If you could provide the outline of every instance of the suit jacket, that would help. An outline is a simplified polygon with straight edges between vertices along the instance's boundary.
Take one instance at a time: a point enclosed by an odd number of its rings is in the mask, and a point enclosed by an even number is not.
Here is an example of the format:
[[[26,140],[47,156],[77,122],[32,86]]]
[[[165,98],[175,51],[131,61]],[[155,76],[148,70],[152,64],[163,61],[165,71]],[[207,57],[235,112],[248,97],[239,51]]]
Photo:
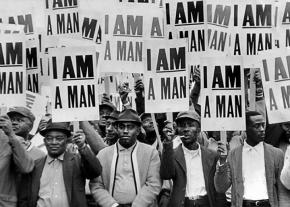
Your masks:
[[[138,148],[136,150],[136,161],[139,169],[135,169],[135,174],[139,175],[136,181],[140,187],[136,196],[132,204],[132,207],[142,207],[155,206],[157,197],[161,189],[161,182],[159,173],[160,167],[160,159],[157,150],[151,146],[137,141]],[[115,172],[114,165],[115,160],[114,157],[116,146],[116,144],[108,147],[101,150],[97,156],[101,163],[103,170],[101,176],[96,179],[90,181],[90,186],[91,192],[93,196],[99,205],[103,207],[110,207],[117,202],[112,196],[110,192],[110,185],[113,181]],[[134,160],[134,157],[131,159]]]
[[[1,129],[0,134],[0,206],[10,207],[14,207],[17,205],[16,182],[19,171],[21,173],[30,173],[34,167],[34,163],[32,158],[28,154],[21,144],[17,138],[11,138],[10,141]]]
[[[214,180],[215,182],[215,186],[218,192],[224,192],[232,185],[231,193],[232,199],[232,207],[241,207],[243,201],[244,189],[242,171],[242,154],[243,144],[229,152],[228,158],[226,163],[221,166],[217,166],[217,169]],[[274,147],[268,144],[264,143],[264,150],[265,168],[267,187],[268,195],[271,206],[276,207],[281,206],[280,203],[283,199],[286,194],[285,189],[282,185],[279,178],[283,165],[283,153],[281,150]]]
[[[63,167],[63,177],[64,181],[69,204],[72,207],[87,206],[85,195],[85,183],[86,179],[91,179],[95,178],[101,174],[102,168],[99,161],[87,146],[77,154],[74,154],[69,152],[65,152],[64,156]],[[32,173],[23,178],[21,182],[22,182],[20,192],[19,207],[36,207],[37,203],[40,186],[40,181],[44,166],[46,161],[46,157],[40,159],[35,162],[35,167]]]
[[[186,169],[186,163],[181,143],[174,151],[172,142],[165,142],[164,145],[163,152],[161,163],[161,168],[160,172],[161,178],[165,180],[172,179],[173,183],[173,189],[171,193],[171,197],[168,206],[173,207],[179,207],[183,206],[185,197],[187,177]],[[205,186],[209,200],[210,206],[213,207],[224,206],[226,201],[225,194],[218,194],[214,187],[214,179],[215,169],[216,163],[218,158],[216,153],[201,146],[201,156],[204,176]]]

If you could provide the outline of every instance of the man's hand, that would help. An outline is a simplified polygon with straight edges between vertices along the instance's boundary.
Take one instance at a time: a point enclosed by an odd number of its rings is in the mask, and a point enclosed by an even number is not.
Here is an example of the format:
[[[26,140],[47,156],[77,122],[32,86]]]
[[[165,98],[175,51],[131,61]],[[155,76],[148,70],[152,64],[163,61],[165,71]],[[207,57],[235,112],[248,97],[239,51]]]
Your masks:
[[[5,134],[9,137],[13,136],[15,135],[12,127],[12,123],[8,116],[6,115],[2,116],[0,116],[0,129],[2,129]]]
[[[217,151],[219,155],[219,158],[220,164],[224,164],[226,162],[228,149],[228,145],[224,144],[224,143],[220,141],[216,144],[218,144],[218,148]]]
[[[164,135],[165,141],[167,141],[168,142],[173,140],[174,136],[174,132],[173,128],[165,126],[162,131]]]
[[[85,133],[84,135],[83,131],[77,131],[73,136],[72,140],[74,144],[75,143],[77,145],[78,149],[84,148],[85,146]]]
[[[131,90],[129,87],[129,84],[126,82],[125,82],[120,86],[119,87],[119,93],[123,106],[125,103],[126,105],[128,101],[127,99],[128,95]]]
[[[137,96],[143,96],[144,89],[144,85],[142,81],[142,79],[138,79],[135,83],[135,87],[134,88],[136,95]]]

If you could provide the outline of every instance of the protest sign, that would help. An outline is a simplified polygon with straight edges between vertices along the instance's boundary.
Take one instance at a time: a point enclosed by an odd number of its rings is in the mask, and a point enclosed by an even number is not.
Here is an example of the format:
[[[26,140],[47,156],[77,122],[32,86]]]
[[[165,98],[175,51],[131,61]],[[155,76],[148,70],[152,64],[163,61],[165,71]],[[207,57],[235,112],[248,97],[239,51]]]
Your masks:
[[[81,38],[81,31],[80,24],[79,11],[78,0],[46,0],[45,3],[45,23],[46,33],[44,33],[48,36],[57,36],[77,38]]]
[[[23,25],[24,27],[24,33],[29,36],[36,35],[36,28],[37,20],[40,24],[44,21],[43,20],[40,13],[38,14],[36,13],[37,9],[42,10],[41,3],[37,3],[36,1],[17,1],[13,0],[11,1],[5,1],[5,3],[4,4],[0,2],[0,22],[3,23],[10,24]]]
[[[146,113],[151,113],[174,112],[188,110],[189,106],[189,80],[188,76],[189,74],[187,68],[188,67],[186,59],[187,47],[187,39],[181,39],[179,40],[172,40],[168,41],[162,40],[152,40],[146,42],[146,55],[143,57],[146,61],[146,70],[144,74],[145,110]]]
[[[49,79],[50,79],[51,71],[49,63],[49,55],[48,57],[49,51],[50,49],[55,48],[58,46],[59,39],[55,37],[48,37],[44,35],[41,35],[42,39],[43,45],[42,43],[42,48],[40,51],[39,57],[40,69],[40,85],[48,85]]]
[[[123,5],[134,6],[137,4],[145,6],[144,7],[145,10],[147,6],[148,5],[153,5],[157,7],[160,7],[160,9],[163,5],[163,0],[114,0],[116,1]]]
[[[206,4],[207,8],[207,30],[208,42],[207,50],[208,48],[207,54],[208,56],[213,55],[224,55],[229,52],[230,40],[230,36],[233,24],[233,20],[232,13],[233,8],[230,0],[207,0]]]
[[[289,29],[290,21],[290,1],[288,0],[284,0],[286,1],[279,1],[276,3],[278,8],[276,9],[280,12],[278,12],[277,29],[279,32],[280,40],[279,38],[281,48],[286,47],[290,47],[290,27]]]
[[[90,9],[85,9],[81,8],[79,13],[80,13],[81,20],[81,24],[82,38],[86,40],[88,40],[98,45],[100,45],[102,42],[102,36],[103,36],[102,32],[103,24],[102,26],[103,20],[102,18],[103,16],[101,12],[97,12]]]
[[[35,93],[39,93],[40,91],[40,83],[39,78],[40,74],[39,61],[40,61],[39,54],[40,53],[39,48],[38,40],[32,39],[26,41],[26,77],[27,79],[26,84],[26,88],[27,90]]]
[[[25,39],[24,35],[0,35],[0,92],[1,96],[0,105],[11,106],[16,104],[20,106],[25,106],[25,85],[26,81],[25,74],[25,44],[24,39]]]
[[[227,57],[222,59],[218,57],[206,57],[201,59],[202,63],[201,76],[201,124],[201,131],[216,131],[239,130],[245,130],[245,110],[244,87],[244,75],[241,57]]]
[[[42,117],[46,114],[46,110],[47,100],[45,97],[35,93],[28,91],[26,91],[26,107],[32,112],[35,117],[35,119],[33,127],[31,131],[30,130],[30,134],[35,134],[38,128],[39,123]]]
[[[262,53],[261,60],[259,63],[262,75],[263,87],[268,118],[269,123],[271,124],[283,122],[290,121],[290,68],[290,49],[279,49],[269,52]]]
[[[0,26],[0,34],[23,34],[24,32],[24,26],[22,25],[17,25],[9,24],[1,23]]]
[[[112,102],[118,111],[122,111],[123,109],[123,104],[120,96],[119,93],[111,93],[111,96]],[[128,93],[127,101],[129,102],[131,108],[135,110],[136,110],[136,105],[135,100],[136,96],[134,92],[129,92],[131,93]]]
[[[166,13],[165,22],[165,36],[171,39],[184,38],[188,39],[188,48],[189,52],[201,52],[206,50],[207,41],[206,34],[206,21],[205,10],[206,8],[204,0],[180,0],[176,1],[166,0],[165,3],[165,9]]]
[[[274,49],[278,43],[278,38],[275,34],[275,21],[277,13],[274,0],[244,0],[246,1],[232,0],[233,8],[233,17],[234,23],[232,35],[231,40],[231,55],[246,55],[250,56],[257,55],[261,51]]]
[[[116,6],[105,12],[104,21],[104,39],[103,37],[104,50],[102,54],[102,63],[101,72],[105,73],[110,72],[117,72],[140,73],[144,72],[144,65],[143,54],[145,50],[144,39],[148,39],[163,38],[163,27],[162,22],[163,14],[161,9],[151,6],[149,13],[140,5],[133,6],[135,7]]]
[[[51,77],[50,84],[52,95],[52,120],[56,122],[67,121],[72,121],[93,120],[98,119],[99,114],[97,78],[99,73],[98,68],[96,54],[94,47],[65,47],[63,48],[55,48],[50,50],[49,55],[49,60],[51,67]]]

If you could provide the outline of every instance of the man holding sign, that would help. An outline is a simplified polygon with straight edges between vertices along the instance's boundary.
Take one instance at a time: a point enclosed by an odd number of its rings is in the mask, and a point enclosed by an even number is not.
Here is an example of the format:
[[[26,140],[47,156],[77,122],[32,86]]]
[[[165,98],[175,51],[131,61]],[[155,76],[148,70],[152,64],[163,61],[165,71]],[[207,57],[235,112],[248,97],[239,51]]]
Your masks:
[[[97,156],[102,164],[103,170],[102,175],[91,181],[90,186],[91,191],[99,206],[106,207],[155,207],[156,205],[156,198],[161,188],[161,183],[159,175],[160,161],[157,150],[150,146],[137,141],[137,137],[141,130],[141,121],[135,110],[127,109],[120,113],[118,120],[115,123],[117,128],[119,139],[116,144],[105,148],[99,152]]]
[[[255,111],[246,112],[246,129],[247,137],[245,143],[229,152],[228,158],[220,158],[214,180],[217,191],[222,193],[226,192],[229,187],[232,186],[231,194],[232,196],[232,207],[251,206],[261,206],[266,207],[275,206],[281,206],[281,202],[283,199],[283,193],[285,193],[285,189],[282,185],[279,178],[283,165],[283,152],[279,149],[275,148],[268,144],[264,143],[265,133],[265,124],[263,116],[259,113]],[[223,147],[220,144],[219,151],[224,151]]]
[[[0,206],[11,207],[16,207],[17,200],[16,189],[16,182],[17,172],[28,173],[32,171],[34,167],[34,163],[25,150],[19,141],[16,137],[14,132],[12,128],[12,124],[10,120],[7,116],[0,116],[0,167]]]
[[[87,206],[85,194],[85,183],[86,179],[93,179],[100,175],[102,168],[98,160],[86,144],[84,135],[81,133],[72,134],[67,123],[63,122],[59,123],[54,123],[50,122],[45,129],[39,133],[44,137],[44,142],[47,149],[48,155],[36,161],[34,171],[24,179],[25,185],[22,186],[20,193],[21,199],[20,206],[55,207],[72,207]],[[72,153],[67,150],[68,139],[72,136],[72,141],[77,145],[79,153]]]
[[[215,165],[218,157],[216,153],[201,146],[198,142],[198,135],[200,131],[200,116],[194,111],[188,111],[184,112],[180,112],[177,116],[176,120],[178,133],[181,137],[182,143],[174,151],[172,140],[173,136],[166,136],[166,140],[164,143],[164,149],[162,157],[160,174],[162,179],[173,179],[173,188],[168,206],[182,206],[184,203],[184,207],[195,207],[199,206],[204,207],[223,207],[225,204],[225,194],[219,194],[215,191],[214,184],[214,179]]]

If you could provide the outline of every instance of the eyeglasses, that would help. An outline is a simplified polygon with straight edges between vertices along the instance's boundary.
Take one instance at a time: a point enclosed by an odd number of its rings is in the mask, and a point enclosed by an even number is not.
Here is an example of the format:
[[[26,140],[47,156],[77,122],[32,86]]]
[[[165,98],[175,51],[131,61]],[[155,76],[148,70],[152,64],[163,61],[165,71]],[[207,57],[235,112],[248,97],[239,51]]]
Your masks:
[[[64,136],[58,136],[54,137],[50,136],[46,136],[48,137],[45,137],[46,142],[51,143],[55,140],[58,144],[59,143],[65,140],[66,137]]]

